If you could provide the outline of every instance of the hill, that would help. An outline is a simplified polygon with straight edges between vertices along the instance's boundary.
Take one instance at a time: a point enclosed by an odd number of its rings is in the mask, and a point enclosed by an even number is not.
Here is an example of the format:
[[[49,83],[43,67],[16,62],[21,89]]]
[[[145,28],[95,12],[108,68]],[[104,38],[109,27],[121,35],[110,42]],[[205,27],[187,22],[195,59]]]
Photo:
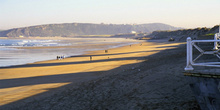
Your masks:
[[[187,37],[190,37],[194,39],[213,39],[214,34],[217,33],[218,33],[219,29],[219,25],[217,25],[212,28],[207,28],[205,27],[201,28],[189,29],[185,29],[170,31],[155,31],[150,34],[143,37],[141,39],[147,38],[156,39],[168,39],[172,38],[178,41],[185,41]]]
[[[110,35],[122,33],[131,33],[131,31],[142,32],[152,32],[158,30],[173,30],[180,29],[169,25],[168,25],[160,23],[142,24],[137,25],[133,24],[134,25],[129,24],[123,25],[125,24],[101,24],[81,23],[66,23],[64,24],[52,24],[33,26],[20,28],[16,28],[8,30],[1,31],[0,34],[1,37],[14,37],[23,36],[27,37],[31,36],[33,37],[38,36],[42,37],[49,36],[61,36],[65,37],[70,36],[89,35]]]

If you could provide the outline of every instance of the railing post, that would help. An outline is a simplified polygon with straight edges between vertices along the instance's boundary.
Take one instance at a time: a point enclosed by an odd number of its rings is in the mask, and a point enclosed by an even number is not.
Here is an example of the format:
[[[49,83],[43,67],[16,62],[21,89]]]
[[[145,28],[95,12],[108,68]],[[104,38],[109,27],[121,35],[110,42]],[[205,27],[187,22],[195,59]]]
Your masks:
[[[187,39],[187,60],[186,58],[187,62],[186,67],[185,66],[185,71],[191,71],[195,69],[192,67],[192,41],[191,43],[192,40],[189,36]]]
[[[213,50],[218,50],[218,43],[216,41],[214,42],[214,46]],[[214,36],[214,40],[219,40],[218,39],[218,34],[215,34]]]

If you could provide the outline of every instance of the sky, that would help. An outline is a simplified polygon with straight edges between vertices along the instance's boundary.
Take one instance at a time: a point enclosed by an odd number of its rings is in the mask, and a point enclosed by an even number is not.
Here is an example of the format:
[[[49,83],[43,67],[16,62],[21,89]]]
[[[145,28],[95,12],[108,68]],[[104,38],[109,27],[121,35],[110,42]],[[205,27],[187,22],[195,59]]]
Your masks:
[[[120,24],[134,24],[157,23],[163,23],[171,25],[177,27],[189,28],[206,27],[212,27],[216,25],[220,24],[220,0],[0,0],[0,29],[8,29],[22,27],[37,25],[45,24],[62,23],[91,23]]]

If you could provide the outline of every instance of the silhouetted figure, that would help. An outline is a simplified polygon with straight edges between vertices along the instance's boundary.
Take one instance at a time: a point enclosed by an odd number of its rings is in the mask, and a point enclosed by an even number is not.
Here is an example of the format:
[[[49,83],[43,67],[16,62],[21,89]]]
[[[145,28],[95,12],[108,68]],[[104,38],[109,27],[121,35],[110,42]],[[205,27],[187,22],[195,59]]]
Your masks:
[[[108,53],[108,50],[105,50],[105,53]]]
[[[92,56],[90,56],[90,61],[92,61]]]
[[[61,56],[57,56],[57,60],[60,60],[61,58]]]
[[[59,56],[57,56],[57,60],[60,60],[65,58],[65,56],[63,55]]]

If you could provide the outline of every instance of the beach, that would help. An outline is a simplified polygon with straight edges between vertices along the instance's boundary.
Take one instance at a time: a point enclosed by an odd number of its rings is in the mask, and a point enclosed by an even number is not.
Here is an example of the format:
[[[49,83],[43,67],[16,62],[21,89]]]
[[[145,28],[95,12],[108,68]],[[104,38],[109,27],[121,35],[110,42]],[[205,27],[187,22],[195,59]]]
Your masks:
[[[57,56],[62,56],[60,55],[67,57],[80,55],[84,54],[88,51],[102,50],[106,49],[119,47],[132,44],[139,43],[140,41],[132,39],[116,38],[77,38],[55,37],[30,37],[24,38],[0,38],[0,54],[1,52],[0,61],[0,67],[6,67],[16,65],[20,65],[42,61],[51,60],[57,59]]]
[[[167,40],[152,40],[148,41],[121,47],[106,50],[90,51],[85,54],[71,57],[60,60],[51,60],[32,63],[28,64],[3,68],[0,68],[0,109],[13,109],[17,110],[22,109],[33,109],[37,110],[48,109],[58,110],[63,109],[74,109],[79,110],[84,109],[96,109],[100,110],[107,109],[112,110],[117,109],[124,110],[133,109],[131,110],[142,109],[164,109],[170,110],[175,109],[198,109],[195,99],[189,87],[189,81],[182,73],[185,66],[185,42],[167,42]]]

